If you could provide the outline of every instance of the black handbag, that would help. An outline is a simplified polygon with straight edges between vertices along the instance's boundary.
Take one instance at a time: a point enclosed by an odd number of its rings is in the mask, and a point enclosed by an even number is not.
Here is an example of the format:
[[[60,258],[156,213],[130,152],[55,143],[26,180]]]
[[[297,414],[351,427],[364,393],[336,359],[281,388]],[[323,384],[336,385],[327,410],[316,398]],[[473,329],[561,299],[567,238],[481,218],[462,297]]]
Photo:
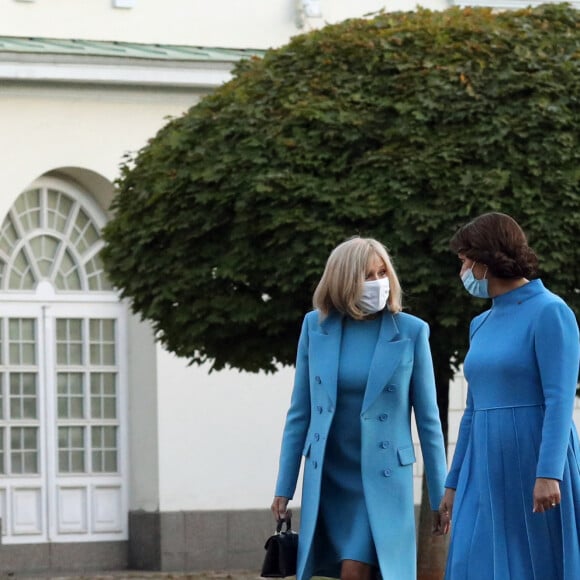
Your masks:
[[[262,565],[261,576],[267,578],[282,578],[295,575],[296,571],[298,542],[299,535],[291,529],[291,517],[286,517],[288,518],[279,520],[277,524],[276,533],[268,538],[265,545],[266,554]],[[287,528],[282,532],[282,528],[285,522]]]

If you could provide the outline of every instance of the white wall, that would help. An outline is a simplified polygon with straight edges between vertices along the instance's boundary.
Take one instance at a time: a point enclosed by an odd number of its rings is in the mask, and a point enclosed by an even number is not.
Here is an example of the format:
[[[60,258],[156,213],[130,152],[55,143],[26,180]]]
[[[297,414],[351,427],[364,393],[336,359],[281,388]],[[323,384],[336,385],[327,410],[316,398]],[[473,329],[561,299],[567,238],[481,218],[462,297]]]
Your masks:
[[[134,0],[135,7],[131,9],[113,8],[113,0],[36,0],[30,1],[0,0],[0,36],[30,36],[103,40],[121,40],[131,42],[178,44],[213,47],[246,48],[268,48],[283,45],[292,37],[311,26],[317,27],[327,22],[335,22],[388,8],[390,10],[412,10],[417,3],[406,0],[320,0],[323,18],[310,21],[304,30],[296,26],[296,0]],[[422,0],[421,5],[431,8],[445,8],[446,0]]]
[[[2,195],[0,199],[0,216],[4,215],[15,199],[31,181],[43,174],[56,168],[77,166],[93,171],[112,181],[118,176],[122,156],[128,151],[138,150],[165,124],[167,115],[179,115],[195,102],[197,98],[194,94],[142,92],[76,87],[72,89],[54,88],[3,86],[0,95],[0,150],[2,154]]]
[[[290,397],[293,380],[293,368],[285,367],[273,375],[221,371],[208,374],[209,367],[187,366],[186,361],[175,357],[159,347],[158,354],[160,481],[160,511],[247,509],[255,508],[268,509],[273,497],[282,431]],[[294,504],[298,506],[301,492],[299,486]]]

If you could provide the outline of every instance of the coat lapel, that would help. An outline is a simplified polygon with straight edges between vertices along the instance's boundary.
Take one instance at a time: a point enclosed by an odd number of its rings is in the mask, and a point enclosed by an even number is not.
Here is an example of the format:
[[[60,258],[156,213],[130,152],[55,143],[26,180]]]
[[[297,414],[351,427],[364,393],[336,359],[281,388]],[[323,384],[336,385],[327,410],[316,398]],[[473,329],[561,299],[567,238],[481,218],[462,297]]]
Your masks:
[[[334,406],[336,405],[337,393],[338,369],[342,332],[342,315],[336,312],[332,312],[328,316],[319,326],[319,332],[311,334],[312,352],[316,353],[316,360],[321,364],[314,369],[314,380],[318,376],[322,379],[322,384]]]
[[[408,345],[408,340],[400,340],[400,333],[394,316],[389,312],[385,312],[383,315],[379,336],[371,364],[364,398],[361,413],[365,413],[373,403],[392,376],[399,364],[403,353]]]

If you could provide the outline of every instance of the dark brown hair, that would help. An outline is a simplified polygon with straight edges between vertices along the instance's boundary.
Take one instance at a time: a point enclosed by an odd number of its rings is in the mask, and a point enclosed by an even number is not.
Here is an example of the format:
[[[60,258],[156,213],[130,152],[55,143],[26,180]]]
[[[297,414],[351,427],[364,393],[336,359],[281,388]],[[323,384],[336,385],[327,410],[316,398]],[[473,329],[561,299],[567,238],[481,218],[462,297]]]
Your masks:
[[[485,264],[493,275],[499,278],[533,278],[537,276],[538,260],[533,250],[529,247],[525,233],[516,221],[511,217],[505,214],[497,212],[490,212],[479,216],[460,228],[451,239],[450,247],[453,252],[464,255],[468,258],[478,263]]]

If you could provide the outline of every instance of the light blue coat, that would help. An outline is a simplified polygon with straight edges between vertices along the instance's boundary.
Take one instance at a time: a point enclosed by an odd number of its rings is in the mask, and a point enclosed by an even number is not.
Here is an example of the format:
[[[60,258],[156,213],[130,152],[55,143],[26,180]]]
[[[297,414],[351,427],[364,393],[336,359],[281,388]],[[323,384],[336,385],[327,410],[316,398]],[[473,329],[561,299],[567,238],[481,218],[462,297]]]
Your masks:
[[[425,465],[431,508],[436,510],[443,494],[446,469],[444,445],[437,405],[433,368],[428,341],[428,325],[416,317],[403,313],[395,314],[384,311],[377,345],[371,366],[360,416],[361,428],[361,464],[364,495],[383,580],[416,580],[416,555],[413,487],[413,466],[415,459],[411,428],[411,410],[414,410]],[[318,311],[312,311],[305,316],[298,346],[294,388],[283,434],[278,478],[275,495],[292,498],[296,487],[302,456],[305,462],[301,514],[297,580],[308,580],[316,571],[312,544],[316,529],[326,443],[336,407],[338,366],[342,331],[341,315],[333,312],[320,324]]]

